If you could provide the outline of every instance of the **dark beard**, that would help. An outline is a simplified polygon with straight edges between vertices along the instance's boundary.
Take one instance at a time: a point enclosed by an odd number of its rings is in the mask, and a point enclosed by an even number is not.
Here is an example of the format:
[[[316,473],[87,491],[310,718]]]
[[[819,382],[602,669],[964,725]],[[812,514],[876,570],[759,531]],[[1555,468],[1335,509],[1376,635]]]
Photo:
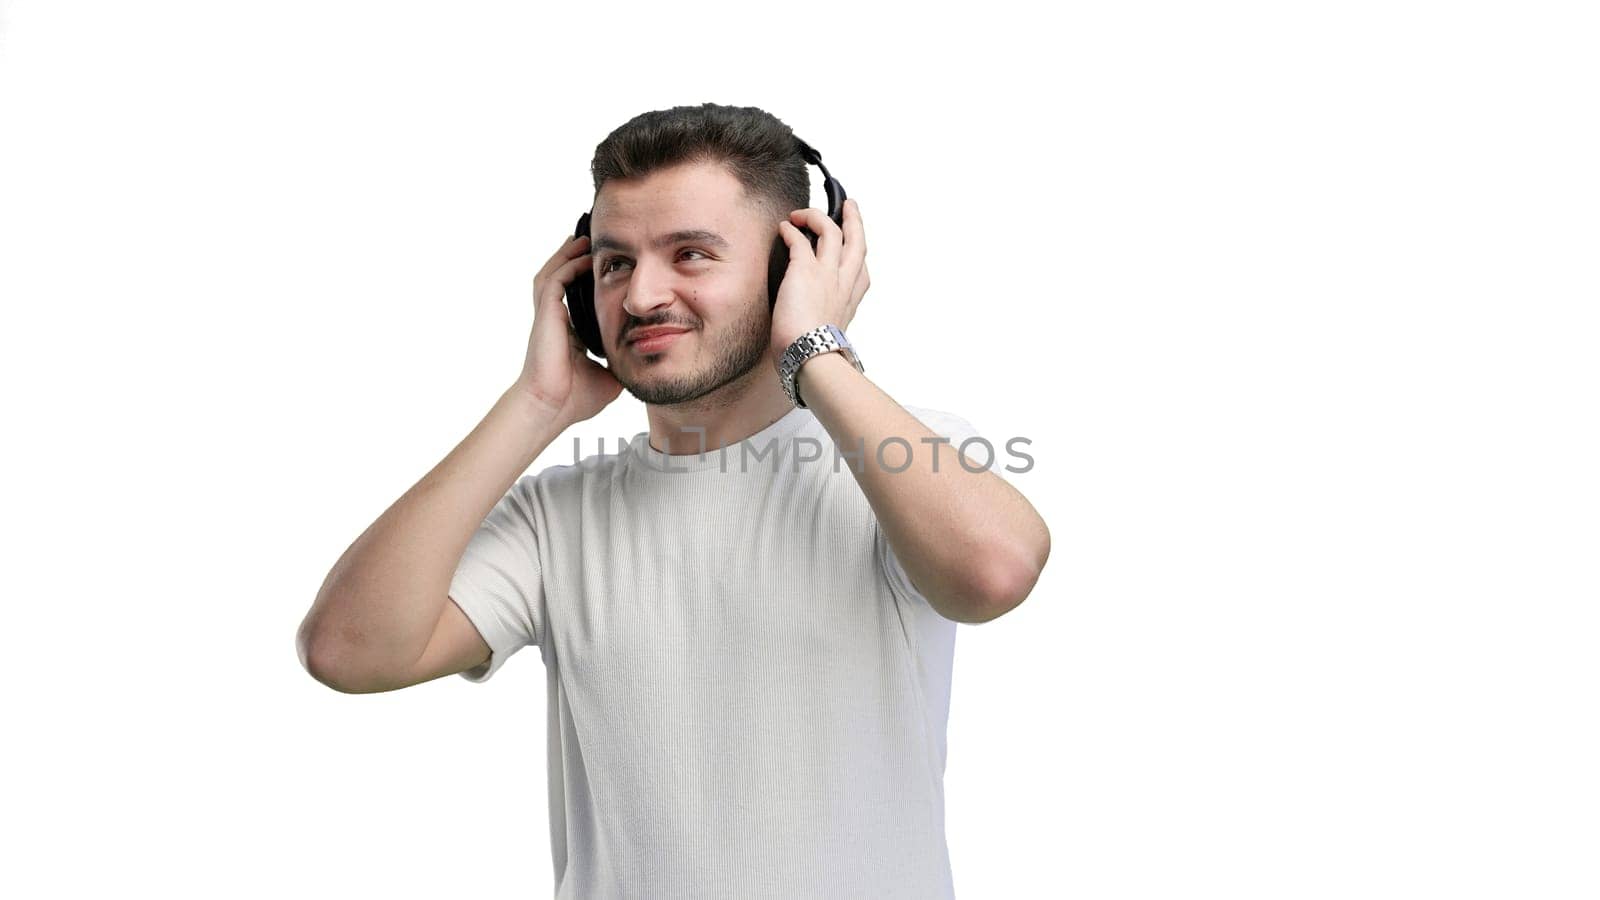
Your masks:
[[[750,312],[741,318],[716,346],[710,348],[712,359],[702,370],[683,376],[667,379],[646,378],[642,385],[630,379],[619,379],[630,394],[645,404],[667,406],[695,401],[745,376],[767,359],[771,328],[771,314],[766,296],[749,305]],[[636,356],[632,360],[640,371],[648,372],[652,365],[650,356]],[[702,348],[706,336],[702,330]]]

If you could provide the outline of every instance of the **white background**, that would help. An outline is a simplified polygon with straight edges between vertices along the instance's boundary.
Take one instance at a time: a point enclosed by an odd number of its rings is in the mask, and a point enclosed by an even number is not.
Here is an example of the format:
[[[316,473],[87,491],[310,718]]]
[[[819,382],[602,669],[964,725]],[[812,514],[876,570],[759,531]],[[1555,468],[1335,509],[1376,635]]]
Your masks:
[[[959,630],[947,776],[948,837],[962,898],[1593,897],[1600,893],[1597,695],[1597,257],[1600,199],[1596,31],[1572,3],[1105,4],[1092,7],[646,4],[58,2],[0,5],[0,295],[4,296],[6,841],[6,896],[542,897],[552,886],[546,815],[543,666],[529,650],[483,687],[452,677],[384,695],[339,695],[300,670],[293,635],[329,567],[355,536],[467,434],[520,369],[531,316],[530,279],[590,202],[593,146],[637,112],[704,101],[767,108],[814,145],[863,210],[873,285],[851,330],[873,380],[901,402],[964,414],[984,435],[1030,436],[1035,470],[1011,477],[1051,525],[1054,554],[1032,597],[1007,617]],[[626,393],[580,434],[628,437],[646,428],[643,408]],[[571,461],[568,438],[534,465]]]

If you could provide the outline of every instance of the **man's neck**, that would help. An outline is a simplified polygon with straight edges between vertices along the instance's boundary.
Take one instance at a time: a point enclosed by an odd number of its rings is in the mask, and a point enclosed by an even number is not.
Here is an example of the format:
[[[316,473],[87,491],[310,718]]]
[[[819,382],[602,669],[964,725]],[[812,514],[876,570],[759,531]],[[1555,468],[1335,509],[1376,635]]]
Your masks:
[[[784,393],[774,367],[768,361],[758,365],[744,377],[726,385],[709,395],[687,403],[668,406],[647,405],[650,446],[660,452],[675,456],[714,452],[723,447],[734,445],[768,427],[795,408]]]

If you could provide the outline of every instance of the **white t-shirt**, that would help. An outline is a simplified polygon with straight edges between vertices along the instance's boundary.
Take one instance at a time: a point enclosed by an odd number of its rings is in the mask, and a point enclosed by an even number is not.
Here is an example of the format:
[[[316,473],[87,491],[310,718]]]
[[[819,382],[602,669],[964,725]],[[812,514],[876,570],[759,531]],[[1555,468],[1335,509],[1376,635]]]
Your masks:
[[[618,452],[547,468],[515,483],[472,537],[450,585],[450,595],[493,649],[489,662],[461,676],[484,682],[523,646],[539,646],[547,672],[549,820],[557,898],[947,898],[954,893],[944,825],[943,772],[956,625],[916,593],[890,549],[846,457],[835,465],[833,441],[811,410],[798,408],[727,451],[668,456],[652,448],[643,432]],[[976,433],[965,419],[909,406],[907,410],[951,443],[934,447],[907,436],[913,453],[937,453],[940,467],[957,465],[956,446]],[[886,466],[899,466],[907,449],[890,443],[882,452]]]

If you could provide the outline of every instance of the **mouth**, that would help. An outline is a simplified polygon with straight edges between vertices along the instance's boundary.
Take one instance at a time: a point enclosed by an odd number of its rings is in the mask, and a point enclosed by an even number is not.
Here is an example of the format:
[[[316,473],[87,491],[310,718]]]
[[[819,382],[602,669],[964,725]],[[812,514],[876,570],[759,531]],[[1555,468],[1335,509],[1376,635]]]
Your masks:
[[[635,352],[644,353],[655,352],[664,348],[686,333],[686,329],[664,329],[650,331],[643,336],[630,339],[629,345]]]

